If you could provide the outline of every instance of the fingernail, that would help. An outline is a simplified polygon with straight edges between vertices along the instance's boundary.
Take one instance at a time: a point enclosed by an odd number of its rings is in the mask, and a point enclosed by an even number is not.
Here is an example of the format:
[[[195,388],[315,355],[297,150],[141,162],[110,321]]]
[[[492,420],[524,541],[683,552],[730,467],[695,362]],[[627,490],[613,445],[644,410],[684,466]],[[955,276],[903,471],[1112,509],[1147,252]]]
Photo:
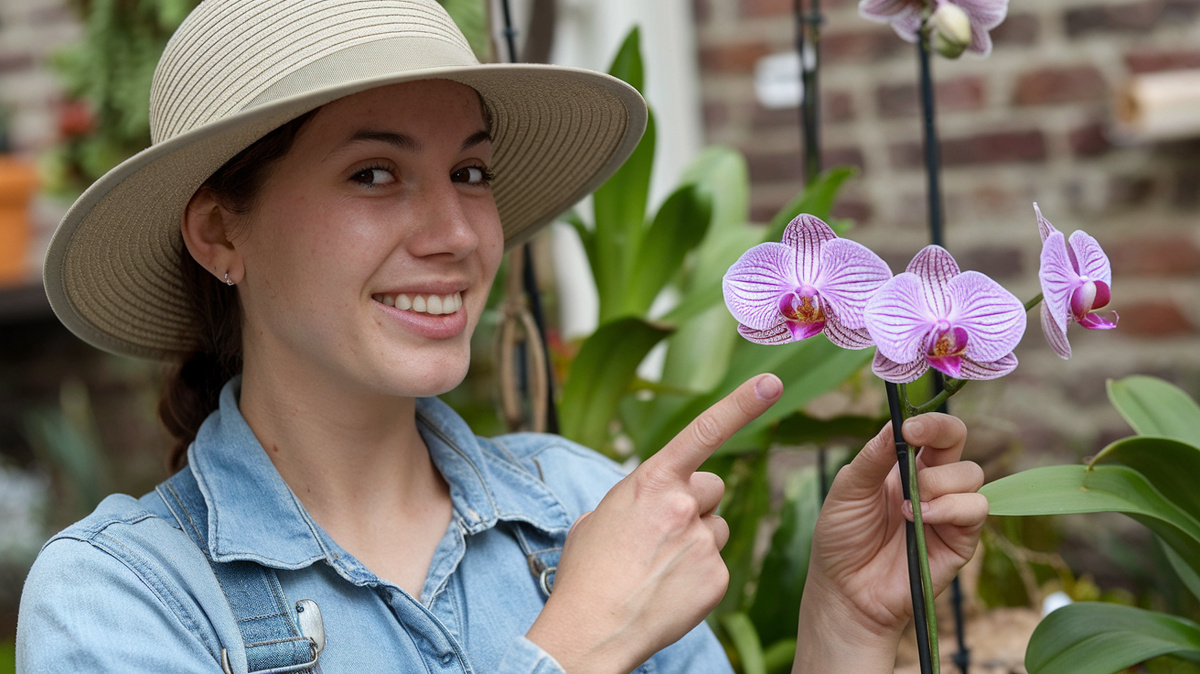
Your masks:
[[[755,392],[759,399],[765,401],[773,401],[781,395],[782,391],[782,382],[774,375],[769,374],[760,378],[755,387]]]
[[[911,519],[913,515],[913,510],[911,501],[904,501],[903,503],[904,513],[907,518]],[[922,515],[924,516],[928,514],[930,506],[928,502],[921,502],[920,505]]]

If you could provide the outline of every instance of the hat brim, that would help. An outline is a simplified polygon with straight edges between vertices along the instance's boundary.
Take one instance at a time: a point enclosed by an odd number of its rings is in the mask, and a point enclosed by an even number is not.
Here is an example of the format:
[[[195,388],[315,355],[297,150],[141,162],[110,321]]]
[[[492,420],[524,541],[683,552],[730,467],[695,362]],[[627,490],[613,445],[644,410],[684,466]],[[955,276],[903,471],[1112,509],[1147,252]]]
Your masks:
[[[100,349],[122,355],[157,360],[171,360],[192,352],[197,320],[179,276],[182,213],[193,194],[224,163],[270,131],[304,113],[345,96],[381,86],[419,80],[448,79],[478,90],[492,118],[494,184],[493,192],[508,248],[520,243],[591,192],[615,172],[635,148],[646,126],[646,104],[635,89],[615,78],[588,70],[532,64],[484,64],[433,68],[382,74],[272,99],[153,145],[122,163],[94,183],[67,212],[51,240],[44,265],[44,283],[51,306],[62,322],[77,336]]]

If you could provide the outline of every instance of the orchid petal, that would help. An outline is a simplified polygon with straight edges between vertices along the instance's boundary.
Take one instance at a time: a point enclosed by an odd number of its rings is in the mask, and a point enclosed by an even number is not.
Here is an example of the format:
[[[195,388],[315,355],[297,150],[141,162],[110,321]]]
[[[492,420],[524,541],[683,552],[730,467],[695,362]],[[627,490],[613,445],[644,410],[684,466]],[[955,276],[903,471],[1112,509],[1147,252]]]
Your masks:
[[[918,379],[928,370],[929,365],[925,358],[920,358],[904,363],[898,363],[888,358],[881,353],[877,351],[872,364],[872,371],[879,377],[889,382],[896,383],[909,383]]]
[[[967,271],[949,281],[947,288],[955,307],[951,321],[953,325],[966,329],[969,335],[965,356],[977,362],[989,362],[997,360],[1014,349],[1020,341],[1026,328],[1026,313],[1022,302],[1010,292],[991,278],[979,272]]]
[[[911,0],[860,0],[858,10],[861,16],[868,19],[880,22],[889,22],[893,16],[911,6]]]
[[[1071,235],[1069,241],[1071,249],[1074,253],[1077,261],[1079,275],[1094,281],[1101,281],[1111,286],[1111,268],[1108,258],[1095,238],[1080,230],[1076,230]]]
[[[895,276],[881,287],[868,303],[865,312],[866,327],[880,351],[890,360],[906,363],[923,356],[924,340],[936,318],[930,315],[922,297],[921,280],[915,275],[907,272]]]
[[[1094,281],[1096,288],[1096,296],[1092,306],[1093,310],[1105,307],[1111,302],[1111,291],[1109,285],[1102,281]]]
[[[1012,352],[995,361],[983,363],[973,361],[969,359],[963,359],[961,374],[962,378],[976,380],[986,380],[995,379],[1007,375],[1016,369],[1018,365],[1018,360]]]
[[[906,41],[915,43],[917,40],[923,25],[923,20],[919,10],[911,7],[901,11],[901,12],[891,19],[891,25],[893,29],[900,37]]]
[[[994,29],[1003,22],[1007,14],[1009,1],[1005,0],[952,0],[952,3],[960,7],[969,17],[973,25],[978,25],[987,30]]]
[[[1065,239],[1062,233],[1055,231],[1044,242],[1040,258],[1039,279],[1043,294],[1043,300],[1051,316],[1062,332],[1066,331],[1069,312],[1070,297],[1078,281],[1078,277],[1069,259]]]
[[[1113,317],[1111,320],[1095,313],[1090,313],[1083,317],[1078,323],[1085,328],[1096,330],[1106,330],[1116,328],[1119,317],[1116,311],[1111,312]]]
[[[906,270],[921,278],[922,297],[934,316],[943,317],[948,315],[951,309],[951,299],[945,288],[949,281],[961,273],[958,265],[950,253],[940,246],[930,245],[920,251],[909,264]]]
[[[990,35],[989,29],[972,22],[972,39],[966,50],[983,57],[990,55],[993,45]]]
[[[823,299],[830,304],[841,322],[851,329],[860,329],[865,327],[864,311],[867,303],[874,294],[892,275],[890,268],[877,254],[858,242],[840,238],[825,243],[821,248],[820,275],[814,284]]]
[[[859,350],[871,347],[874,343],[866,329],[850,329],[835,318],[831,317],[826,322],[824,328],[825,335],[834,344],[840,347],[853,350]]]
[[[1058,231],[1042,214],[1037,203],[1035,201],[1034,207],[1037,218],[1041,239],[1043,244],[1050,235]]]
[[[819,334],[823,331],[827,321],[806,322],[788,321],[784,321],[790,331],[795,341],[801,341]]]
[[[1070,359],[1072,353],[1070,345],[1066,335],[1066,330],[1065,326],[1060,327],[1052,317],[1048,305],[1043,301],[1040,313],[1043,333],[1052,350],[1061,358],[1065,360]]]
[[[793,291],[795,273],[794,269],[795,255],[791,248],[782,244],[770,242],[753,247],[744,254],[728,270],[723,280],[724,297],[729,311],[739,322],[755,330],[765,330],[775,325],[780,319],[778,304],[780,297]]]
[[[961,356],[940,356],[938,357],[928,357],[928,363],[934,368],[948,376],[954,378],[961,378],[962,367],[965,359]]]
[[[791,248],[795,255],[796,279],[803,283],[813,283],[820,273],[821,250],[824,243],[837,239],[836,235],[828,225],[818,218],[807,214],[801,214],[791,221],[783,233],[782,244]]]
[[[772,345],[787,343],[794,341],[791,331],[783,321],[766,330],[755,330],[739,323],[738,331],[745,339],[759,344]]]

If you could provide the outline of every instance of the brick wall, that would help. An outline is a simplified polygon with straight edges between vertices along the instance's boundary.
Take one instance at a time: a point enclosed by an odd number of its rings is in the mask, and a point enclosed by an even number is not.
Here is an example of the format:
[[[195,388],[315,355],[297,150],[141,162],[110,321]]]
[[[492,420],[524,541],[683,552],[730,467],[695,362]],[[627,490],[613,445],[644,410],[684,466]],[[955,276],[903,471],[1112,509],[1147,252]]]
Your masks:
[[[1039,452],[1026,454],[1023,463],[1086,455],[1128,431],[1105,401],[1104,379],[1138,372],[1164,376],[1200,395],[1200,139],[1134,146],[1116,146],[1108,137],[1115,91],[1130,74],[1200,66],[1200,0],[1011,0],[1008,20],[993,33],[996,47],[991,57],[934,61],[943,159],[948,246],[963,266],[993,275],[1024,300],[1037,292],[1038,240],[1032,202],[1061,230],[1086,229],[1106,247],[1114,267],[1114,308],[1121,313],[1120,327],[1110,334],[1071,329],[1074,359],[1062,362],[1046,346],[1035,314],[1018,353],[1022,368],[1001,383],[973,386],[955,399],[955,410]],[[862,173],[845,191],[837,212],[858,222],[850,236],[876,249],[898,272],[927,240],[916,49],[884,26],[859,18],[855,0],[823,0],[826,20],[821,47],[825,165],[854,164]],[[735,146],[747,154],[753,183],[752,204],[759,221],[774,213],[802,182],[797,110],[765,110],[754,101],[753,68],[760,56],[793,49],[792,0],[695,0],[707,141]],[[1061,455],[1053,459],[1040,456],[1040,450]]]

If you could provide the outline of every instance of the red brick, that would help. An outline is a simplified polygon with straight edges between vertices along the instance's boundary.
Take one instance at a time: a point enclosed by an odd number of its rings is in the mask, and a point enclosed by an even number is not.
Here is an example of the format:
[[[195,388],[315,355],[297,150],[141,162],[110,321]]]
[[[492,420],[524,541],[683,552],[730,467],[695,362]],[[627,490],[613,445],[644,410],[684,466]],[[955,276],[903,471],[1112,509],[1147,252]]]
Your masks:
[[[1108,208],[1126,208],[1144,206],[1154,198],[1157,191],[1157,184],[1154,178],[1146,175],[1130,174],[1110,176],[1105,196]]]
[[[795,0],[740,0],[740,13],[745,16],[784,15],[789,17],[794,16]],[[842,6],[846,6],[857,3],[857,0],[822,0],[821,5],[822,12]],[[803,10],[807,11],[810,6],[806,1],[802,5]]]
[[[1200,50],[1153,51],[1145,50],[1127,54],[1125,60],[1130,72],[1136,74],[1169,70],[1200,68]]]
[[[710,73],[752,73],[757,61],[772,52],[769,46],[761,42],[743,42],[720,45],[712,45],[700,48],[699,55],[701,69]]]
[[[751,182],[755,184],[790,182],[803,182],[803,157],[799,147],[795,151],[745,152]],[[825,148],[822,154],[823,165],[827,167],[850,165],[862,168],[865,162],[861,149],[855,147]]]
[[[1106,125],[1101,122],[1087,124],[1069,132],[1068,141],[1074,156],[1082,158],[1095,157],[1107,153],[1111,146],[1106,134]]]
[[[1019,278],[1024,275],[1024,253],[1020,248],[1007,246],[990,245],[985,248],[973,248],[956,254],[956,258],[961,269],[978,271],[1000,281]]]
[[[851,121],[856,118],[852,95],[848,92],[835,90],[831,91],[821,90],[821,124],[835,124]],[[757,104],[753,110],[751,124],[757,130],[791,126],[799,129],[800,119],[800,110],[796,107],[777,109],[768,109]]]
[[[833,217],[851,219],[859,226],[869,226],[874,216],[874,210],[871,202],[867,200],[851,199],[839,199],[835,204],[832,210]]]
[[[1108,95],[1108,85],[1102,73],[1092,65],[1080,65],[1071,67],[1055,67],[1041,69],[1023,74],[1018,80],[1014,100],[1014,104],[1024,106],[1096,101],[1105,99]]]
[[[1184,313],[1174,302],[1164,299],[1151,299],[1114,305],[1120,317],[1117,329],[1124,335],[1140,337],[1168,337],[1190,335],[1197,332]],[[1114,296],[1119,299],[1119,294]]]
[[[871,30],[829,33],[821,37],[821,56],[824,64],[865,63],[880,61],[908,50],[916,50],[913,46],[899,38],[891,29],[882,26]]]
[[[730,118],[728,105],[722,101],[709,100],[704,102],[702,106],[702,115],[705,128],[709,130],[725,125]]]
[[[1192,0],[1142,0],[1115,5],[1078,7],[1065,12],[1065,24],[1068,37],[1083,37],[1098,33],[1145,33],[1160,25],[1191,21],[1200,13],[1200,4]]]
[[[1102,243],[1113,267],[1114,274],[1156,277],[1183,276],[1200,276],[1200,250],[1191,234],[1167,232],[1132,236],[1122,240]]]
[[[936,83],[935,88],[935,99],[938,110],[957,111],[981,110],[986,104],[986,85],[980,77],[968,76]],[[900,117],[920,114],[920,101],[917,84],[883,85],[876,90],[876,101],[879,114],[884,117]]]
[[[1041,24],[1037,16],[1030,14],[1010,13],[1001,25],[991,31],[990,35],[995,46],[999,47],[1012,46],[1028,46],[1036,44],[1040,37]]]
[[[947,167],[990,164],[1045,161],[1047,154],[1046,139],[1039,130],[987,133],[965,138],[941,139],[941,163]],[[924,165],[924,149],[920,142],[894,144],[889,149],[891,165],[898,168],[920,167]]]
[[[711,0],[693,0],[693,18],[698,25],[706,25],[711,19]]]

